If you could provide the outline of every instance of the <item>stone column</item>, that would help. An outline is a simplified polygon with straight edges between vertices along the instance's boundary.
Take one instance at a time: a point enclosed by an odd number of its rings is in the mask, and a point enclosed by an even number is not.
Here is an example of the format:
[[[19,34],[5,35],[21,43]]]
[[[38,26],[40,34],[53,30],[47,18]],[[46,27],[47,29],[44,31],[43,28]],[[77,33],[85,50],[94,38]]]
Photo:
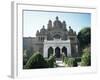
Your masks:
[[[71,57],[71,45],[69,44],[67,48],[67,56],[70,57]]]
[[[78,47],[77,43],[76,46],[76,55],[79,56]]]
[[[53,48],[53,55],[55,55],[55,47],[51,47]]]
[[[47,48],[45,44],[44,46],[44,52],[43,50],[44,55],[43,55],[46,59],[48,56],[48,46]]]
[[[76,53],[78,53],[78,45],[76,43]]]
[[[60,57],[62,57],[62,48],[60,46]]]

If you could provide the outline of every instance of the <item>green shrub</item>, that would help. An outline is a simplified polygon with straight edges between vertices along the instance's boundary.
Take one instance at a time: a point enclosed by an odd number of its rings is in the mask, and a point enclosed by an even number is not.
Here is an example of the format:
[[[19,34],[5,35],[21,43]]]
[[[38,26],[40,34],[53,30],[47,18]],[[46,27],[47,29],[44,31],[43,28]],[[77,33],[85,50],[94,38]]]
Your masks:
[[[68,58],[66,56],[64,59],[64,63],[67,64],[68,60]]]
[[[55,61],[55,56],[50,56],[50,58],[46,61],[48,62],[48,66],[49,68],[53,68],[55,65],[56,59]]]
[[[67,62],[67,65],[70,67],[76,67],[77,65],[77,63],[75,59],[73,58],[69,58]]]
[[[40,53],[36,52],[38,53],[34,53],[27,62],[25,66],[26,69],[30,69],[39,68],[48,68],[48,66],[47,62]]]
[[[90,66],[91,64],[91,56],[89,50],[87,48],[83,50],[83,54],[81,60],[81,66]]]

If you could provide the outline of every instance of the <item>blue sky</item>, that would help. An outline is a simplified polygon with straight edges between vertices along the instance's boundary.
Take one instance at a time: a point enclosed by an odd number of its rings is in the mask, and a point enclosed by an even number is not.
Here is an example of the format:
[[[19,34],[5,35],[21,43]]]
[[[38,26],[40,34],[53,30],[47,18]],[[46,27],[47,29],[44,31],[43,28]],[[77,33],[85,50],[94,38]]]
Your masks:
[[[45,28],[47,28],[48,21],[50,20],[55,21],[55,17],[58,16],[60,21],[62,22],[63,20],[66,21],[67,26],[66,26],[68,30],[70,25],[71,26],[73,30],[77,32],[77,34],[80,30],[81,29],[85,27],[90,27],[91,25],[91,14],[89,13],[73,13],[65,12],[67,13],[63,12],[53,12],[39,11],[24,11],[24,15],[23,13],[24,18],[22,19],[24,19],[23,24],[23,29],[24,33],[23,31],[24,35],[22,36],[27,37],[35,37],[36,31],[41,29],[44,24]]]

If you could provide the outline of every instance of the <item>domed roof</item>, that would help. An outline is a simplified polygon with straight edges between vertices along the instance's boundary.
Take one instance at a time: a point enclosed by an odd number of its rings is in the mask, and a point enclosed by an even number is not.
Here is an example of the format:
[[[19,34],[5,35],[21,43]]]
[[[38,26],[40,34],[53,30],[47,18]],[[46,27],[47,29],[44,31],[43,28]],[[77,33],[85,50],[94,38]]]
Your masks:
[[[57,15],[55,22],[54,20],[54,28],[62,28],[62,24]]]
[[[48,23],[52,23],[51,19],[50,21],[49,19]]]
[[[44,24],[42,28],[40,31],[41,34],[45,34],[47,30],[46,31]]]

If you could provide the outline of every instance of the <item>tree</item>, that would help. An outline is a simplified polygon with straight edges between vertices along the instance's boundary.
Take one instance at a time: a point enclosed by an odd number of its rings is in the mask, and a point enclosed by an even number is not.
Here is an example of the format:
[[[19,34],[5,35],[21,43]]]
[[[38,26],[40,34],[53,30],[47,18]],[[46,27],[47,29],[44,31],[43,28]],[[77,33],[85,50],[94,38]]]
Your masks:
[[[79,41],[80,46],[82,49],[90,45],[91,41],[91,31],[90,27],[86,27],[82,29],[81,28],[80,32],[79,32],[77,37]]]
[[[86,47],[83,51],[83,54],[81,60],[81,66],[90,66],[91,64],[91,59],[90,50],[87,48]]]
[[[26,69],[30,69],[39,68],[48,68],[48,63],[47,62],[39,52],[35,53],[34,53],[27,62],[25,66]]]
[[[23,64],[24,66],[32,55],[33,51],[31,47],[30,49],[23,49]]]

